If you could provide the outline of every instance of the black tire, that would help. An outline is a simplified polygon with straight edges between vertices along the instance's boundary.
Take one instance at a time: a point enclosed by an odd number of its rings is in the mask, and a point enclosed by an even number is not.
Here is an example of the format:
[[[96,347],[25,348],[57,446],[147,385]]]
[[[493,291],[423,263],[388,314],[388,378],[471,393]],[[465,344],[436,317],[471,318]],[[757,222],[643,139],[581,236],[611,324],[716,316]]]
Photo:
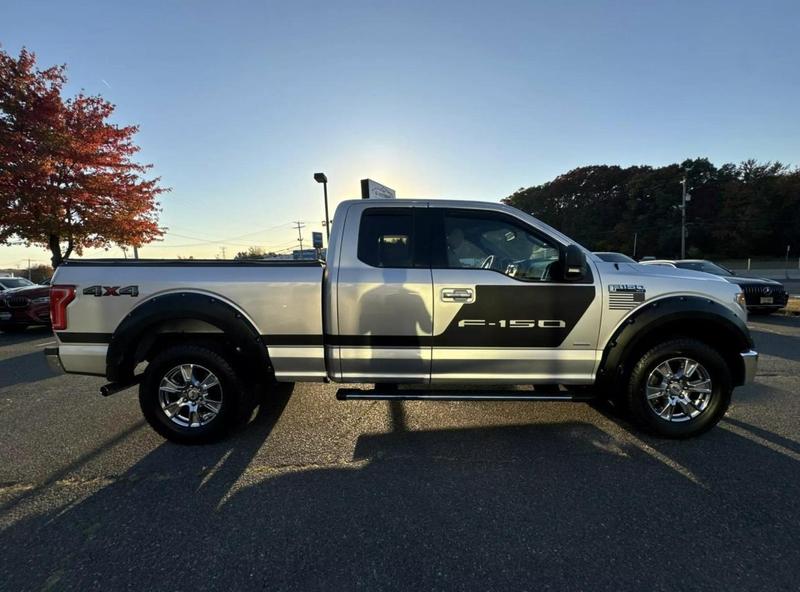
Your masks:
[[[235,427],[245,422],[251,416],[254,406],[254,392],[242,379],[222,353],[206,346],[186,344],[172,347],[161,352],[147,366],[139,390],[139,401],[143,415],[153,429],[168,440],[182,444],[204,444],[214,442],[225,436]],[[217,377],[221,390],[221,404],[215,417],[204,424],[192,427],[180,425],[168,417],[166,412],[162,407],[159,395],[161,382],[169,372],[182,364],[194,364],[208,370]]]
[[[644,353],[635,365],[629,378],[625,396],[625,401],[632,420],[638,425],[647,431],[662,437],[677,439],[687,438],[699,435],[716,425],[726,412],[730,404],[732,389],[731,371],[723,358],[715,349],[704,343],[695,339],[683,338],[671,340],[656,346]],[[696,361],[704,368],[711,380],[711,394],[706,407],[696,416],[677,422],[660,417],[647,400],[647,381],[656,367],[668,360],[681,357],[686,357]],[[683,413],[681,407],[677,407],[679,414]]]

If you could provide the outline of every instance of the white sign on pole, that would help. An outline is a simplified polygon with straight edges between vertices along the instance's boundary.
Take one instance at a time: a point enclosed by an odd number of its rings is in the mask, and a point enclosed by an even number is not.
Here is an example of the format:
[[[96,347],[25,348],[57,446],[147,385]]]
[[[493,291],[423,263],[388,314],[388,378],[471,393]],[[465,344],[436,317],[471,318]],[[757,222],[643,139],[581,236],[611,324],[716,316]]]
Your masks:
[[[362,199],[396,199],[396,191],[371,179],[361,179],[361,193]]]

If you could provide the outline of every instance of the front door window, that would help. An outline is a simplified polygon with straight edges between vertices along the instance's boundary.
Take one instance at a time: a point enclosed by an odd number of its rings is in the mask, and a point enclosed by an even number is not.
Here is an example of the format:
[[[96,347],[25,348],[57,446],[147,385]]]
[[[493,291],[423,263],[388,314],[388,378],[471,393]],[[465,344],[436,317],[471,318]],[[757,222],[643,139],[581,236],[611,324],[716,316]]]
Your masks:
[[[451,269],[484,269],[496,271],[522,281],[541,282],[557,280],[559,271],[559,251],[557,247],[507,218],[476,214],[466,212],[447,212],[444,216],[444,228],[446,247],[446,260],[442,266]]]

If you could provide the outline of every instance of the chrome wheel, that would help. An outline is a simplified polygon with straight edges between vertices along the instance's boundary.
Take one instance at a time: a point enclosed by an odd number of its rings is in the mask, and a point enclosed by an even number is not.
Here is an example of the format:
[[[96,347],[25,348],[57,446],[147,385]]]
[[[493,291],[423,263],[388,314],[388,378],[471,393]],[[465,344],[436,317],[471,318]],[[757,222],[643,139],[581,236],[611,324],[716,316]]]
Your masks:
[[[170,420],[180,426],[193,428],[203,426],[215,419],[222,408],[223,393],[218,377],[205,367],[194,364],[182,364],[174,367],[165,374],[159,385],[159,402],[162,410]]]
[[[712,394],[712,381],[709,373],[698,361],[685,357],[677,357],[662,362],[649,374],[646,389],[647,402],[654,413],[663,420],[673,422],[682,422],[691,420],[699,415],[708,407]]]

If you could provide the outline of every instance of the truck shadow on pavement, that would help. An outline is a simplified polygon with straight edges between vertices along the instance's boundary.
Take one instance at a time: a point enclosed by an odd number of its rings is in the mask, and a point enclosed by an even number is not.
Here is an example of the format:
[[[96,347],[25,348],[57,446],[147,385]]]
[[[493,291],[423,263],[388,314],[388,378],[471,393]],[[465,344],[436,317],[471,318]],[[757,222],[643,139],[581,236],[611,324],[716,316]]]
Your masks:
[[[0,359],[0,388],[10,387],[19,384],[32,383],[60,375],[49,368],[42,350],[40,350],[4,359]]]
[[[31,383],[52,377],[57,375],[48,366],[42,350],[40,349],[35,351],[15,356],[0,358],[0,388],[12,386],[24,383]],[[43,339],[52,338],[52,333],[49,328],[41,327],[34,327],[18,332],[6,332],[0,331],[0,348],[24,344]]]
[[[54,339],[52,330],[49,327],[39,326],[29,327],[23,330],[17,331],[4,331],[0,330],[0,346],[19,344],[46,338]]]
[[[163,444],[94,492],[43,514],[17,504],[11,511],[25,514],[0,533],[0,569],[8,590],[56,590],[439,589],[685,589],[793,588],[800,551],[797,536],[800,457],[781,447],[769,447],[745,424],[719,428],[696,440],[676,442],[643,439],[601,416],[595,421],[393,432],[358,436],[352,458],[324,465],[249,467],[255,454],[268,440],[284,402],[259,414],[246,432],[219,445],[192,448]],[[80,487],[54,483],[53,487]]]

